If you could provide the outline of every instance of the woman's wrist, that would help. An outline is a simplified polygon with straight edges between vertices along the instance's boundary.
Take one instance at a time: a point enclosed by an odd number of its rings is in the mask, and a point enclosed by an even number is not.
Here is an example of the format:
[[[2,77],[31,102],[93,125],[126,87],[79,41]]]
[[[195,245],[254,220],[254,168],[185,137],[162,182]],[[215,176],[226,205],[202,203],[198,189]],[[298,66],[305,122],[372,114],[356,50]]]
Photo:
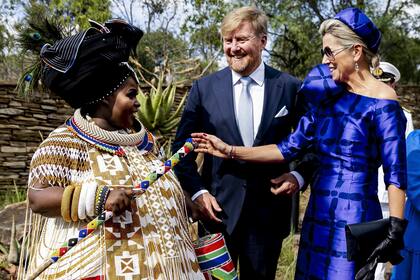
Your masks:
[[[228,158],[233,159],[234,159],[234,147],[235,146],[231,145],[229,150],[228,157]]]

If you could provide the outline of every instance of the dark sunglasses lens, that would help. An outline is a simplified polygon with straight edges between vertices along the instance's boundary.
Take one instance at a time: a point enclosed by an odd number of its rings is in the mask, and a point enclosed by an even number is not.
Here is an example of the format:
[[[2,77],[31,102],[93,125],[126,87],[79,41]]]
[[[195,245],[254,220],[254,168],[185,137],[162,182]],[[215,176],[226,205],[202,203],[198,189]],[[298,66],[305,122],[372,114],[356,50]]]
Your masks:
[[[328,57],[332,57],[333,55],[333,54],[330,48],[328,47],[323,48],[325,49],[321,49],[321,54],[322,56],[326,55]]]

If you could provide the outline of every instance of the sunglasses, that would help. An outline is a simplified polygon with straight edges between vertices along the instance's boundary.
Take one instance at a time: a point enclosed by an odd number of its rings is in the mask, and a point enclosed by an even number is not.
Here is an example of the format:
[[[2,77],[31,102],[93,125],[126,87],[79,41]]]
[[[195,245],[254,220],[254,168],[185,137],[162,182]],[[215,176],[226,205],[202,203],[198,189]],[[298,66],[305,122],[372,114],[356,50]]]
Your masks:
[[[330,47],[326,47],[320,50],[321,54],[321,55],[323,58],[325,54],[329,59],[335,59],[335,56],[341,52],[352,47],[352,45],[350,46],[348,46],[341,48],[333,50],[332,51]]]

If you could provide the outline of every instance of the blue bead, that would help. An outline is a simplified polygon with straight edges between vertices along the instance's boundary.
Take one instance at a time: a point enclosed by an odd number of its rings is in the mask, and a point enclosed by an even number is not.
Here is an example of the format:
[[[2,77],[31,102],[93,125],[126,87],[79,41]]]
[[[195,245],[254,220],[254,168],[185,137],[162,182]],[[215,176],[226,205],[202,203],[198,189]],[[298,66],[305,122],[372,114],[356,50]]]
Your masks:
[[[25,74],[24,80],[28,82],[32,80],[32,75],[31,74],[27,74],[26,76]]]
[[[41,39],[41,37],[40,33],[36,32],[34,34],[33,32],[31,36],[32,38],[33,39],[37,41]]]

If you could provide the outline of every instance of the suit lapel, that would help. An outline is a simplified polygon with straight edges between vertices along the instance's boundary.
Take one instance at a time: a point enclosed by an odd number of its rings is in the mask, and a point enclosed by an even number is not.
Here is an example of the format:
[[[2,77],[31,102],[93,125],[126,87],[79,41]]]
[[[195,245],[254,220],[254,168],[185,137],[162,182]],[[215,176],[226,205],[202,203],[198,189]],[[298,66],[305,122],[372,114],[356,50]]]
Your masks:
[[[213,85],[214,92],[221,115],[226,116],[226,120],[229,130],[229,136],[233,138],[234,142],[230,144],[243,145],[242,139],[240,135],[239,129],[236,122],[236,118],[234,110],[233,92],[232,79],[232,74],[230,69],[231,68],[227,67],[216,74],[217,80]]]
[[[282,88],[283,84],[278,78],[279,72],[266,65],[265,66],[265,78],[264,99],[263,112],[262,116],[261,121],[257,135],[254,141],[254,146],[259,145],[264,137],[264,135],[271,124],[278,110],[279,110],[280,102],[283,92]]]

